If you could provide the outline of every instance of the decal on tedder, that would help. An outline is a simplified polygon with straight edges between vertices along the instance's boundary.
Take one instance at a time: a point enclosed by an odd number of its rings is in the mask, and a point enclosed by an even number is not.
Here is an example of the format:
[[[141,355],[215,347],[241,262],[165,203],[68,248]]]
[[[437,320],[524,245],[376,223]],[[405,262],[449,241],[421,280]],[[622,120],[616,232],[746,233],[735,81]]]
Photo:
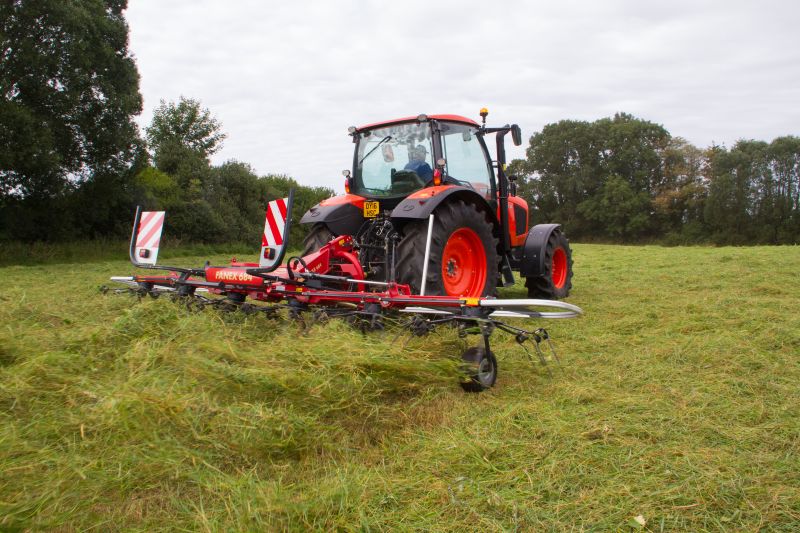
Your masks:
[[[272,267],[281,261],[283,257],[278,257],[278,250],[284,245],[287,216],[291,209],[291,197],[289,198],[282,198],[271,201],[267,205],[264,231],[262,235],[262,244],[259,262],[259,267]]]
[[[156,265],[165,216],[165,211],[147,211],[142,213],[136,240],[136,256],[142,264]]]

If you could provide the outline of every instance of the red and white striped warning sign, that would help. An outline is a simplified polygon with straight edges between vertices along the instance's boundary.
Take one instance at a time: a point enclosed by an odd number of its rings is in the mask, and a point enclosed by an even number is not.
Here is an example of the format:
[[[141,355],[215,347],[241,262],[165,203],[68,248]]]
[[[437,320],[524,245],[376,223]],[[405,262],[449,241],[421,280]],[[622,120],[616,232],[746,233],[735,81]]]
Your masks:
[[[266,217],[264,231],[262,237],[262,249],[259,262],[261,267],[268,267],[273,265],[279,259],[277,251],[283,246],[285,237],[284,233],[287,216],[287,208],[288,198],[279,198],[268,203],[266,213]]]
[[[281,198],[269,202],[267,207],[266,214],[265,228],[262,239],[262,246],[281,246],[283,243],[283,233],[287,216],[287,199]]]
[[[165,211],[156,211],[154,212],[144,211],[141,216],[136,242],[136,258],[138,262],[153,265],[156,263],[165,216]]]

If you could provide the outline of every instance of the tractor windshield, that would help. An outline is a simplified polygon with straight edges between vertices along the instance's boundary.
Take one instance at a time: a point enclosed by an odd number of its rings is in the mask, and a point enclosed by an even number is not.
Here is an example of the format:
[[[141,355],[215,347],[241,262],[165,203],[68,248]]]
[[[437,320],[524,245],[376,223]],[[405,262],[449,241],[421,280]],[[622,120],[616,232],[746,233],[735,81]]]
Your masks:
[[[368,197],[390,197],[405,196],[423,187],[432,180],[433,169],[431,133],[430,124],[414,122],[381,127],[359,133],[356,151],[356,161],[353,193]]]

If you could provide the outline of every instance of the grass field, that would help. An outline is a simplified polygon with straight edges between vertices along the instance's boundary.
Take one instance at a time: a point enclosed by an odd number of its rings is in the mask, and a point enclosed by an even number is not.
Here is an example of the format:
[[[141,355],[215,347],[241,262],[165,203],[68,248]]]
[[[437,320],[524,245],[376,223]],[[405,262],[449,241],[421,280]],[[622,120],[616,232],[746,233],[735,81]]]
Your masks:
[[[729,248],[678,248],[575,245],[575,289],[569,300],[587,311],[582,319],[546,323],[559,348],[564,369],[551,377],[540,366],[532,366],[509,336],[493,336],[500,363],[498,384],[480,395],[462,393],[455,376],[460,341],[449,331],[407,343],[393,342],[394,332],[364,335],[337,321],[303,331],[294,323],[213,312],[192,313],[170,301],[98,294],[107,277],[131,272],[125,260],[0,267],[0,530],[323,530],[540,531],[545,530],[800,531],[800,247]],[[205,256],[182,259],[183,264],[199,264]]]

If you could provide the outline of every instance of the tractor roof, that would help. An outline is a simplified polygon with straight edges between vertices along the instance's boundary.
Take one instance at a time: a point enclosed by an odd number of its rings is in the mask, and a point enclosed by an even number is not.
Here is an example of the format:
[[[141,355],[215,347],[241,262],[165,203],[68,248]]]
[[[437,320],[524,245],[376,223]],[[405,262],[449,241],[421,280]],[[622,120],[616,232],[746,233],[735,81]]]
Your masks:
[[[473,120],[460,115],[448,114],[440,114],[436,115],[428,115],[429,119],[452,122],[458,122],[477,127],[480,125]],[[401,118],[364,125],[357,128],[359,131],[387,125],[418,121],[418,116],[413,116]]]

